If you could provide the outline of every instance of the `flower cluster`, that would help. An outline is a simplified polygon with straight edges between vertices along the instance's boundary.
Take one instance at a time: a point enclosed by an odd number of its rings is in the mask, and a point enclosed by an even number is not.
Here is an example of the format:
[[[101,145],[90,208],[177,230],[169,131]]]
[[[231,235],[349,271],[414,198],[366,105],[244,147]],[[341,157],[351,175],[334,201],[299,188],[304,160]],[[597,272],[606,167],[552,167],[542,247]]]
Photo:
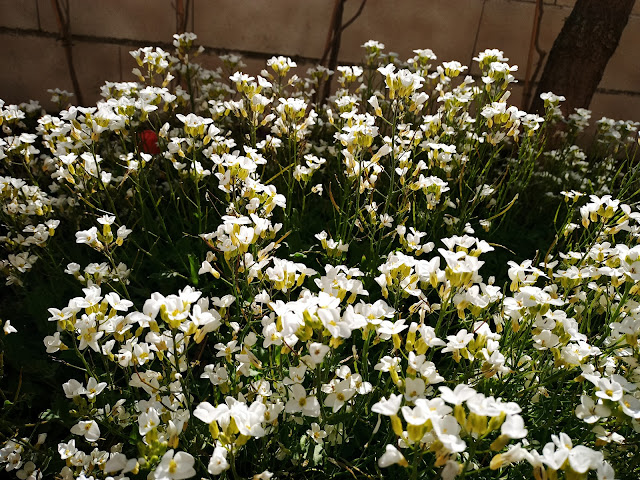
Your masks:
[[[431,49],[418,49],[404,62],[376,41],[366,42],[364,64],[336,67],[337,90],[324,100],[316,94],[335,73],[319,66],[300,78],[290,57],[272,57],[259,75],[248,75],[236,54],[221,57],[222,67],[211,71],[192,61],[200,53],[194,33],[174,35],[174,53],[151,47],[134,50],[136,82],[107,82],[96,107],[65,105],[70,95],[52,90],[61,109],[56,115],[41,113],[38,105],[0,105],[0,191],[3,255],[0,267],[16,300],[0,346],[24,337],[20,301],[47,290],[45,310],[28,327],[44,337],[42,352],[60,364],[50,406],[25,428],[9,417],[21,404],[20,381],[0,386],[8,413],[1,416],[0,466],[21,479],[97,480],[219,478],[457,478],[632,478],[640,473],[636,463],[640,425],[640,223],[636,124],[601,120],[592,151],[575,145],[591,114],[581,109],[564,119],[558,107],[563,97],[544,93],[545,115],[529,114],[507,103],[517,70],[499,50],[487,50],[476,56],[481,78],[463,75],[469,68],[455,61],[438,63]],[[535,229],[515,238],[525,220],[537,215]],[[554,134],[554,150],[544,148]]]

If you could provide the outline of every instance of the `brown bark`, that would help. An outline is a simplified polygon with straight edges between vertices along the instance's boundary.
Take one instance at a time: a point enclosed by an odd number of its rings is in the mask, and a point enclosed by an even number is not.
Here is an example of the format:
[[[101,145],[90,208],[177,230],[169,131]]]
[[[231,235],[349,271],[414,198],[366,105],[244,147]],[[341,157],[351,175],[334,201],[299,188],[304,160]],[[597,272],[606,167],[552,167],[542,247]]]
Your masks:
[[[330,29],[327,38],[324,52],[320,64],[324,64],[328,54],[329,56],[329,62],[328,69],[335,71],[337,65],[338,55],[340,47],[342,28],[342,20],[345,0],[335,0]],[[324,84],[322,93],[320,99],[320,104],[324,103],[330,94],[332,77],[330,76]]]
[[[359,17],[363,10],[367,0],[362,0],[358,9],[351,19],[343,24],[342,19],[344,11],[344,5],[347,0],[335,0],[330,27],[327,37],[324,52],[319,64],[324,66],[329,54],[329,62],[327,67],[331,70],[335,72],[338,64],[338,57],[340,48],[342,32],[349,26]],[[333,76],[330,76],[326,81],[322,89],[319,103],[323,104],[331,93],[331,85]],[[317,91],[314,100],[314,104],[316,99]]]
[[[176,33],[180,34],[186,32],[188,24],[190,12],[193,6],[191,4],[191,0],[186,0],[186,5],[184,0],[176,0],[175,7],[174,5],[176,16]]]
[[[551,50],[535,95],[529,108],[531,112],[543,113],[544,109],[543,102],[539,97],[541,93],[550,91],[567,98],[561,105],[564,114],[572,113],[575,108],[588,108],[592,98],[604,73],[607,64],[617,47],[636,0],[578,0],[555,41]]]
[[[59,0],[51,0],[52,5],[55,12],[61,40],[62,40],[69,72],[78,106],[79,105],[84,105],[83,97],[74,66],[72,48],[72,38],[70,28],[70,22],[69,5],[67,1],[62,6]]]
[[[546,55],[546,52],[542,51],[539,45],[540,26],[543,15],[544,7],[543,0],[537,0],[534,18],[526,69],[522,104],[526,106],[530,105],[530,101],[532,92],[532,79],[536,78],[543,61]],[[536,66],[532,73],[534,51],[538,54],[538,60]]]

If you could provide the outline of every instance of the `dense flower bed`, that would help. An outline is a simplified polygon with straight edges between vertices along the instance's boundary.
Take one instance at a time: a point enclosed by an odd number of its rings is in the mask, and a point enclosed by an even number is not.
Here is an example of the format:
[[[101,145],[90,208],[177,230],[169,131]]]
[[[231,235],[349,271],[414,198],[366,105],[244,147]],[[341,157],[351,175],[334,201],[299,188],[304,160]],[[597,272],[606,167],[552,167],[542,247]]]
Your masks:
[[[56,115],[43,114],[38,105],[0,105],[0,187],[3,255],[0,266],[10,290],[20,299],[44,290],[49,314],[29,321],[45,334],[43,350],[64,367],[47,411],[23,426],[11,418],[12,401],[5,402],[0,463],[19,478],[105,479],[268,478],[594,478],[638,478],[640,296],[640,217],[635,196],[638,189],[637,124],[602,119],[588,151],[575,144],[591,115],[581,109],[564,119],[559,108],[562,97],[545,94],[546,117],[526,113],[507,103],[515,69],[499,50],[487,50],[476,57],[479,77],[464,76],[467,67],[453,61],[437,64],[431,50],[419,50],[405,62],[385,53],[380,42],[365,43],[366,59],[361,66],[315,67],[299,78],[291,58],[273,57],[259,76],[245,75],[240,57],[222,56],[224,67],[212,72],[193,62],[198,53],[193,34],[175,35],[175,53],[149,47],[133,51],[139,82],[106,83],[96,107],[70,106],[67,92],[52,91],[62,110]],[[527,242],[517,224],[539,214],[538,223],[527,236],[546,231],[545,243],[534,243],[529,260],[518,256]],[[4,311],[4,346],[28,335]],[[337,92],[323,103],[318,93],[331,74],[339,84]]]

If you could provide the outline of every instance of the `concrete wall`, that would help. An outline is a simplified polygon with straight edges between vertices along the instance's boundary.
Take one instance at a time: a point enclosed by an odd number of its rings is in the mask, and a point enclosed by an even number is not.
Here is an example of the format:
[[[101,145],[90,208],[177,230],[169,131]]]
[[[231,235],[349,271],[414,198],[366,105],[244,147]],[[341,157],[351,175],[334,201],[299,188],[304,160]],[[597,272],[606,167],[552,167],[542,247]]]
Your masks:
[[[520,68],[516,76],[521,82],[514,87],[512,99],[516,102],[521,98],[536,4],[535,0],[368,0],[360,16],[343,33],[340,60],[342,64],[358,63],[362,56],[361,44],[370,39],[379,40],[405,60],[417,48],[432,48],[440,61],[455,60],[470,66],[473,55],[487,48],[499,48]],[[217,66],[217,54],[233,51],[244,55],[248,73],[258,72],[272,55],[281,54],[295,57],[302,73],[322,56],[334,0],[194,0],[187,30],[195,31],[207,52],[200,60],[207,66]],[[176,26],[175,0],[69,0],[74,64],[86,104],[97,102],[100,85],[105,81],[134,80],[131,70],[135,64],[128,52],[141,46],[158,45],[168,48]],[[51,0],[0,0],[0,57],[3,66],[0,75],[0,97],[11,104],[33,98],[49,107],[47,87],[73,90]],[[636,52],[640,39],[640,2],[638,2],[591,105],[596,118],[603,116],[640,121],[640,55]],[[539,39],[540,48],[548,52],[576,0],[545,0]],[[347,0],[343,19],[350,19],[360,6],[360,0]]]

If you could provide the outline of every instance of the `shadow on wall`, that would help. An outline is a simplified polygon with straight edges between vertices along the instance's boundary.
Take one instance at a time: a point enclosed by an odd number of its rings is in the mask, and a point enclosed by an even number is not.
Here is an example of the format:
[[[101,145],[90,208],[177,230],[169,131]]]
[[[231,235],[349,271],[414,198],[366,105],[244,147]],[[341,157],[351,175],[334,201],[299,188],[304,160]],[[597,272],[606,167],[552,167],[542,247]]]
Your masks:
[[[46,109],[52,107],[46,89],[55,88],[81,92],[75,103],[95,104],[104,81],[134,81],[131,71],[135,64],[128,51],[152,45],[171,51],[172,33],[188,30],[196,33],[205,50],[199,61],[208,69],[221,65],[217,55],[235,52],[245,57],[246,73],[257,74],[272,55],[288,55],[298,63],[298,75],[304,76],[306,69],[322,61],[348,65],[362,63],[362,44],[371,39],[379,40],[402,59],[410,58],[416,48],[431,48],[441,61],[456,60],[471,67],[469,74],[479,74],[471,60],[478,52],[492,47],[503,50],[510,63],[521,66],[515,75],[519,82],[513,87],[512,100],[518,105],[527,85],[533,91],[543,64],[536,68],[541,52],[549,52],[575,2],[571,0],[465,0],[456,3],[445,0],[404,0],[401,4],[376,0],[305,0],[304,4],[287,0],[260,2],[221,0],[214,3],[200,0],[117,0],[87,4],[79,0],[25,0],[18,9],[12,0],[0,0],[0,26],[5,64],[12,65],[12,74],[0,77],[0,95],[6,102],[17,103],[30,99],[40,100]],[[640,40],[640,5],[634,7],[617,49],[610,61],[591,104],[594,115],[640,120],[640,64],[634,51]],[[528,85],[526,81],[527,71],[532,78]]]

